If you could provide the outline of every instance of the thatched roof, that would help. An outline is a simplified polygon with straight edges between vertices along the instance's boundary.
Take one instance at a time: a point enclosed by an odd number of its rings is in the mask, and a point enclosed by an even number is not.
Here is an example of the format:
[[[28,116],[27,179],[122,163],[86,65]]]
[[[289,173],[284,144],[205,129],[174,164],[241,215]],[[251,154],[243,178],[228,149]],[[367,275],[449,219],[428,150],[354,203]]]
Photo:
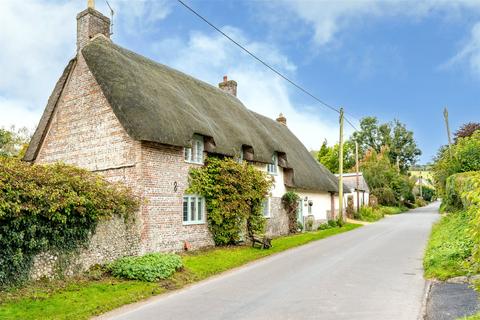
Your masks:
[[[83,57],[120,122],[130,136],[136,140],[149,141],[178,146],[190,146],[194,133],[213,138],[215,145],[213,152],[229,156],[239,155],[244,144],[253,147],[254,161],[267,163],[271,161],[274,152],[285,153],[287,158],[286,168],[293,168],[293,186],[302,189],[328,191],[337,191],[337,178],[317,162],[287,127],[272,120],[250,111],[235,97],[217,88],[183,73],[153,61],[120,47],[103,37],[97,37],[82,49]],[[26,160],[35,159],[29,154]]]

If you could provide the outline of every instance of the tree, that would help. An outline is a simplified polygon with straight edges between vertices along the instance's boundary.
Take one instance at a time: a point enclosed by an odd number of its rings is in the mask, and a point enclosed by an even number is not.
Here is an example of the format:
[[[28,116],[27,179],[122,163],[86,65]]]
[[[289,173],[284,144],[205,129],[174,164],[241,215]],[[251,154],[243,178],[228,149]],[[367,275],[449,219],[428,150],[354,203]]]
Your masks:
[[[396,164],[398,161],[401,172],[406,172],[410,166],[414,165],[421,152],[418,148],[414,139],[413,132],[408,130],[404,124],[397,120],[387,123],[381,124],[376,117],[366,117],[361,120],[360,127],[360,131],[355,132],[352,136],[352,140],[357,142],[362,156],[370,149],[374,150],[379,154],[384,146],[388,147],[389,151],[388,153],[391,163]]]
[[[371,194],[375,195],[378,199],[379,204],[386,205],[397,205],[401,203],[414,202],[414,197],[412,192],[415,182],[405,175],[400,173],[390,160],[389,151],[388,147],[383,147],[379,153],[372,149],[368,151],[360,163],[360,168],[370,188]]]
[[[439,194],[444,195],[447,178],[452,175],[458,173],[472,171],[480,171],[480,131],[476,131],[470,136],[463,138],[459,138],[456,143],[452,146],[450,151],[448,146],[444,146],[440,148],[435,159],[435,162],[432,168],[437,190],[438,190]]]
[[[13,126],[9,131],[0,127],[0,156],[19,157],[23,156],[27,146],[30,139],[30,135],[27,128],[21,128],[17,130]]]
[[[320,150],[317,154],[317,160],[333,173],[339,173],[339,144],[329,147],[327,145],[327,141],[325,140]],[[347,171],[355,166],[355,143],[348,139],[344,144],[344,170]]]
[[[480,123],[471,122],[463,124],[454,134],[454,139],[456,144],[459,138],[463,138],[472,136],[472,135],[475,131],[480,130]]]

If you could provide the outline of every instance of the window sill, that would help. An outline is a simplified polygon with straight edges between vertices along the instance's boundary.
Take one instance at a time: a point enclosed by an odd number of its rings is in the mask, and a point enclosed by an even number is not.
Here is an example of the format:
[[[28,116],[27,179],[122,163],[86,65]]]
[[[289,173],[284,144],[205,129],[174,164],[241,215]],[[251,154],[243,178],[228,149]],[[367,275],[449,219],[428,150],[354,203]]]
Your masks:
[[[185,226],[194,225],[200,225],[205,224],[205,221],[197,221],[187,222],[183,221],[183,225]]]
[[[204,165],[204,162],[197,162],[185,160],[183,161],[186,163],[200,165]]]

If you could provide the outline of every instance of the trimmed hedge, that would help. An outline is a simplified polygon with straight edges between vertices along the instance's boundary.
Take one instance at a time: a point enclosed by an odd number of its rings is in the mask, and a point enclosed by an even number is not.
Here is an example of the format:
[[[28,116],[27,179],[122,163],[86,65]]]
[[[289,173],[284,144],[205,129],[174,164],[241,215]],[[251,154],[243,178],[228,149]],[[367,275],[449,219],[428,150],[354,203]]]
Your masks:
[[[126,279],[152,282],[171,277],[177,270],[183,267],[181,256],[174,254],[153,253],[142,256],[134,257],[127,257],[121,258],[112,263],[108,267],[113,276]]]
[[[137,210],[139,203],[123,185],[109,183],[99,176],[88,171],[64,164],[44,165],[33,165],[12,158],[0,157],[0,288],[18,284],[27,280],[34,256],[39,253],[45,251],[70,252],[86,243],[101,219],[107,219],[115,215],[126,217]]]

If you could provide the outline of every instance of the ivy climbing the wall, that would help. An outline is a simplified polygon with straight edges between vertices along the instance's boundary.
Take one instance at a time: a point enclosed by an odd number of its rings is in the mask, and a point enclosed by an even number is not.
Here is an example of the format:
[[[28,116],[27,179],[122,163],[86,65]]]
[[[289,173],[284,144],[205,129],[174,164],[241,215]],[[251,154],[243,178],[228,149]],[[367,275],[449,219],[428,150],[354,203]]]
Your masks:
[[[299,227],[297,220],[297,211],[300,198],[298,194],[292,191],[287,191],[282,197],[282,203],[287,213],[288,218],[289,222],[289,233],[295,233],[298,231]]]
[[[102,219],[107,219],[115,215],[127,217],[137,210],[139,203],[129,190],[119,184],[110,184],[99,176],[82,169],[62,164],[48,165],[33,165],[14,159],[0,156],[0,289],[19,284],[28,279],[34,256],[44,251],[51,251],[68,253],[87,243],[97,224]]]
[[[264,233],[266,221],[263,215],[262,204],[272,185],[272,182],[265,173],[244,162],[239,163],[229,158],[208,157],[203,167],[191,169],[189,193],[202,195],[206,201],[208,227],[212,234],[216,245],[236,244],[246,232],[250,235]]]

